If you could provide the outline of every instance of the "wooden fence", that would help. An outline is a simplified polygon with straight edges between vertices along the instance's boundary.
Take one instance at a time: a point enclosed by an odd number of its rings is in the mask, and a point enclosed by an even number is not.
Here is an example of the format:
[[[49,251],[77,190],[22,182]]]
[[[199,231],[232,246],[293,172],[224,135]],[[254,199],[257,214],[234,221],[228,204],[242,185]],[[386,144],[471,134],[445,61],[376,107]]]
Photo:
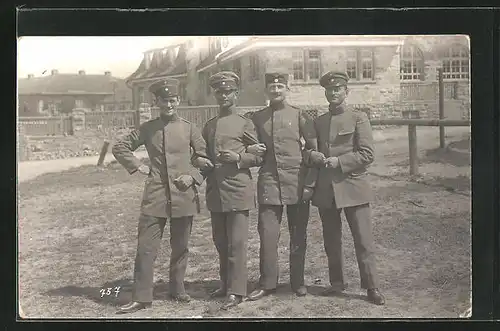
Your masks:
[[[105,111],[91,112],[66,116],[42,117],[22,117],[18,118],[18,124],[22,127],[25,134],[29,136],[49,136],[72,135],[75,131],[86,130],[95,130],[111,128],[130,128],[134,127],[136,114],[135,110],[128,110],[126,111]]]
[[[400,87],[400,101],[428,101],[433,100],[437,101],[439,98],[439,83],[437,80],[436,82],[422,83],[421,82],[415,83],[402,83]],[[448,100],[457,99],[458,89],[458,82],[444,82],[443,85],[444,98]]]
[[[58,117],[23,117],[19,118],[19,125],[23,127],[24,133],[29,136],[61,135],[66,134],[70,134],[72,131],[72,121],[70,117],[66,116],[62,116]]]
[[[447,120],[443,119],[437,120],[415,119],[388,119],[384,120],[370,120],[372,126],[381,125],[408,125],[409,164],[409,174],[413,176],[419,174],[418,167],[419,161],[418,157],[417,138],[416,126],[435,126],[440,128],[440,148],[444,148],[444,127],[449,126],[470,126],[471,122],[468,120]]]
[[[51,117],[20,117],[19,122],[28,136],[36,136],[74,134],[75,131],[84,130],[101,130],[138,127],[144,121],[158,116],[158,110],[154,107],[150,109],[150,113],[133,110],[81,112],[75,113],[71,116]],[[404,117],[409,113],[428,113],[428,109],[439,108],[439,117],[443,119],[443,103],[445,99],[456,99],[458,86],[455,82],[443,82],[442,73],[438,73],[440,78],[438,82],[426,83],[407,83],[401,84],[400,100],[390,104],[351,105],[352,107],[366,112],[370,116],[377,118],[389,108],[389,112],[399,114]],[[208,120],[216,115],[219,107],[215,105],[206,105],[204,106],[183,106],[178,108],[179,115],[189,121],[194,123],[201,128]],[[310,116],[315,117],[328,109],[326,105],[301,105],[302,109],[308,112]],[[254,106],[252,107],[237,107],[238,112],[242,114],[248,114],[261,109],[265,106]]]
[[[96,130],[100,128],[125,128],[134,127],[135,121],[136,112],[132,110],[127,110],[123,111],[107,111],[93,112],[85,113],[83,117],[83,130]]]

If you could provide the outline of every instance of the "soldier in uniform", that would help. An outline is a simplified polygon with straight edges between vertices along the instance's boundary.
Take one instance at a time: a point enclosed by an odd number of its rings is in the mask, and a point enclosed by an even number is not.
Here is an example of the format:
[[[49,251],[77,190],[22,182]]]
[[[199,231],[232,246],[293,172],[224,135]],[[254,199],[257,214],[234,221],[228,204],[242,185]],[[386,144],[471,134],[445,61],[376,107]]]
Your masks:
[[[207,154],[214,165],[214,169],[204,169],[207,178],[206,197],[207,206],[211,213],[212,233],[215,246],[219,255],[221,287],[210,295],[214,297],[227,297],[221,308],[226,309],[238,305],[247,293],[247,251],[249,210],[255,207],[255,199],[251,173],[249,168],[259,165],[263,160],[259,157],[246,152],[246,147],[253,144],[258,143],[254,126],[251,120],[236,113],[235,106],[239,89],[239,77],[232,72],[224,71],[209,77],[209,83],[215,93],[215,97],[220,108],[218,116],[209,120],[204,127],[202,133],[207,145]]]
[[[307,235],[306,231],[309,217],[310,203],[317,174],[317,169],[305,167],[316,156],[316,162],[324,163],[323,154],[316,152],[317,144],[313,119],[304,112],[297,108],[288,104],[286,100],[288,85],[288,74],[279,72],[270,72],[265,75],[266,90],[270,101],[270,105],[254,114],[252,118],[256,128],[260,144],[248,147],[247,151],[263,157],[263,163],[259,171],[257,190],[259,206],[258,230],[260,238],[260,277],[259,286],[247,297],[251,300],[256,300],[275,292],[279,276],[278,269],[278,245],[280,234],[280,228],[284,206],[286,206],[288,225],[290,236],[290,282],[292,290],[299,296],[305,296],[307,292],[304,282],[304,270]]]
[[[181,302],[190,302],[190,296],[185,292],[184,279],[188,256],[188,245],[194,213],[199,212],[199,204],[197,188],[204,180],[201,172],[192,165],[192,160],[196,159],[196,164],[202,165],[211,164],[206,155],[206,145],[199,129],[193,124],[179,117],[176,111],[179,101],[177,80],[162,80],[152,84],[148,90],[155,96],[155,101],[160,110],[159,118],[148,121],[122,139],[117,141],[112,150],[113,154],[119,163],[131,174],[137,173],[146,176],[138,227],[138,243],[135,261],[133,294],[131,302],[119,308],[118,313],[131,313],[151,306],[153,295],[153,266],[167,220],[170,219],[170,241],[171,249],[169,279],[170,297]],[[144,165],[133,153],[140,145],[145,145],[152,166]]]
[[[327,73],[320,78],[320,85],[325,88],[325,95],[329,103],[329,111],[316,119],[315,126],[317,134],[319,151],[325,155],[326,159],[324,166],[320,167],[314,194],[312,200],[312,204],[318,207],[322,223],[325,250],[328,258],[329,275],[331,287],[324,292],[325,295],[334,294],[345,290],[347,285],[344,281],[343,270],[342,235],[341,212],[343,209],[353,237],[359,269],[362,288],[367,290],[368,300],[382,306],[385,302],[384,297],[378,288],[379,282],[376,267],[373,236],[372,232],[370,203],[373,199],[373,194],[367,178],[367,167],[374,161],[374,151],[372,134],[369,119],[365,113],[348,109],[345,102],[349,91],[347,87],[348,77],[344,72],[332,71]]]

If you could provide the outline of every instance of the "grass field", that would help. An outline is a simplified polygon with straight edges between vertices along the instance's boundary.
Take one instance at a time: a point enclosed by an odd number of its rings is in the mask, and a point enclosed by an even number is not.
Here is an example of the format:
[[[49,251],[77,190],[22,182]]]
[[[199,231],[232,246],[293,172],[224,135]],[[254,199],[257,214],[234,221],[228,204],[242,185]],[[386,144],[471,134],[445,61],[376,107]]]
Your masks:
[[[364,301],[365,292],[359,289],[359,277],[352,238],[344,221],[345,273],[350,286],[343,297],[324,297],[317,295],[328,283],[328,271],[323,245],[321,225],[316,208],[311,208],[306,263],[306,281],[310,294],[303,298],[293,297],[288,284],[288,234],[284,217],[280,247],[280,284],[277,294],[255,302],[246,302],[225,313],[216,309],[219,302],[208,297],[208,293],[218,287],[218,268],[217,255],[211,237],[209,213],[204,209],[193,224],[189,265],[186,277],[186,289],[194,300],[187,305],[169,301],[167,294],[169,245],[167,225],[155,269],[155,301],[152,308],[125,317],[129,318],[240,317],[349,317],[353,318],[376,317],[457,317],[470,306],[470,162],[469,155],[436,150],[424,139],[420,139],[422,177],[408,178],[407,146],[405,140],[396,138],[377,145],[377,161],[371,169],[371,181],[377,197],[373,207],[373,223],[381,285],[387,300],[386,306],[376,306]],[[144,179],[138,175],[129,175],[115,162],[102,169],[90,165],[55,174],[47,174],[19,184],[19,300],[24,316],[30,318],[124,318],[114,314],[117,306],[131,299],[131,280],[136,246],[137,220]],[[249,291],[255,286],[259,273],[257,222],[256,213],[252,210],[248,253]],[[458,129],[446,139],[462,146],[465,134]],[[100,290],[117,287],[121,288],[118,295],[101,296]]]

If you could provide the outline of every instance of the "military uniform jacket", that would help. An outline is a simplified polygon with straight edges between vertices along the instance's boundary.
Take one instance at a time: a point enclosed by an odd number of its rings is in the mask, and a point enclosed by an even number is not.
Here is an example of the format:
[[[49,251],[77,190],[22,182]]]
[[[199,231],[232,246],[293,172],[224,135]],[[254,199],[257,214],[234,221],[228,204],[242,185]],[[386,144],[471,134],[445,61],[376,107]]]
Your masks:
[[[265,154],[263,163],[259,171],[257,190],[259,204],[284,205],[300,203],[304,186],[314,186],[314,182],[318,169],[306,167],[308,155],[311,150],[317,150],[317,143],[313,119],[299,109],[285,103],[282,107],[275,109],[268,107],[255,113],[252,118],[256,127],[259,141],[265,144],[267,149]]]
[[[179,117],[176,117],[166,124],[159,118],[146,122],[138,129],[116,142],[112,150],[113,154],[117,160],[130,174],[135,173],[142,162],[131,153],[144,144],[151,163],[149,175],[146,180],[141,207],[141,213],[152,216],[161,217],[181,217],[194,215],[199,207],[199,199],[197,189],[194,185],[184,192],[180,191],[172,181],[182,175],[189,175],[193,177],[196,185],[201,185],[204,179],[199,170],[192,166],[192,157],[206,157],[206,145],[198,128],[193,124]]]
[[[211,171],[206,174],[206,196],[207,208],[212,212],[224,212],[248,210],[255,207],[255,193],[250,168],[258,165],[262,162],[262,158],[245,152],[247,147],[258,142],[254,126],[251,120],[241,115],[233,114],[221,116],[217,116],[209,120],[204,127],[202,134],[207,144],[207,154],[209,158],[215,166]],[[217,156],[220,151],[225,149],[233,151],[240,154],[241,158],[239,163],[227,163],[223,164],[219,162]]]
[[[315,123],[318,139],[318,149],[327,157],[339,157],[339,168],[320,168],[315,190],[312,200],[312,204],[318,207],[329,208],[335,198],[337,209],[360,205],[371,202],[374,198],[367,177],[367,166],[373,162],[374,156],[373,138],[370,123],[365,113],[347,109],[342,113],[336,115],[328,112],[316,118]]]

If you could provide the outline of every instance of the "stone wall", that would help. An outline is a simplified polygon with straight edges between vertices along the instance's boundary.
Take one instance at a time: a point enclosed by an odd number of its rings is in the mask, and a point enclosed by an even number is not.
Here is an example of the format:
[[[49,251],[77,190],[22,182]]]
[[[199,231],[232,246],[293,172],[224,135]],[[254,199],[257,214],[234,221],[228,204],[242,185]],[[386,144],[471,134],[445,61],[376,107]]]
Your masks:
[[[374,65],[375,75],[374,80],[362,81],[351,80],[349,83],[349,101],[355,104],[367,104],[393,102],[398,99],[399,91],[399,57],[397,53],[397,46],[381,46],[372,48],[374,53]],[[299,82],[291,80],[289,97],[290,103],[298,105],[318,105],[326,103],[324,93],[324,89],[320,86],[318,81],[304,82]],[[347,48],[343,47],[326,47],[321,49],[321,74],[334,69],[346,70],[346,60]],[[267,70],[284,70],[293,73],[292,48],[275,48],[265,52],[265,61]]]

